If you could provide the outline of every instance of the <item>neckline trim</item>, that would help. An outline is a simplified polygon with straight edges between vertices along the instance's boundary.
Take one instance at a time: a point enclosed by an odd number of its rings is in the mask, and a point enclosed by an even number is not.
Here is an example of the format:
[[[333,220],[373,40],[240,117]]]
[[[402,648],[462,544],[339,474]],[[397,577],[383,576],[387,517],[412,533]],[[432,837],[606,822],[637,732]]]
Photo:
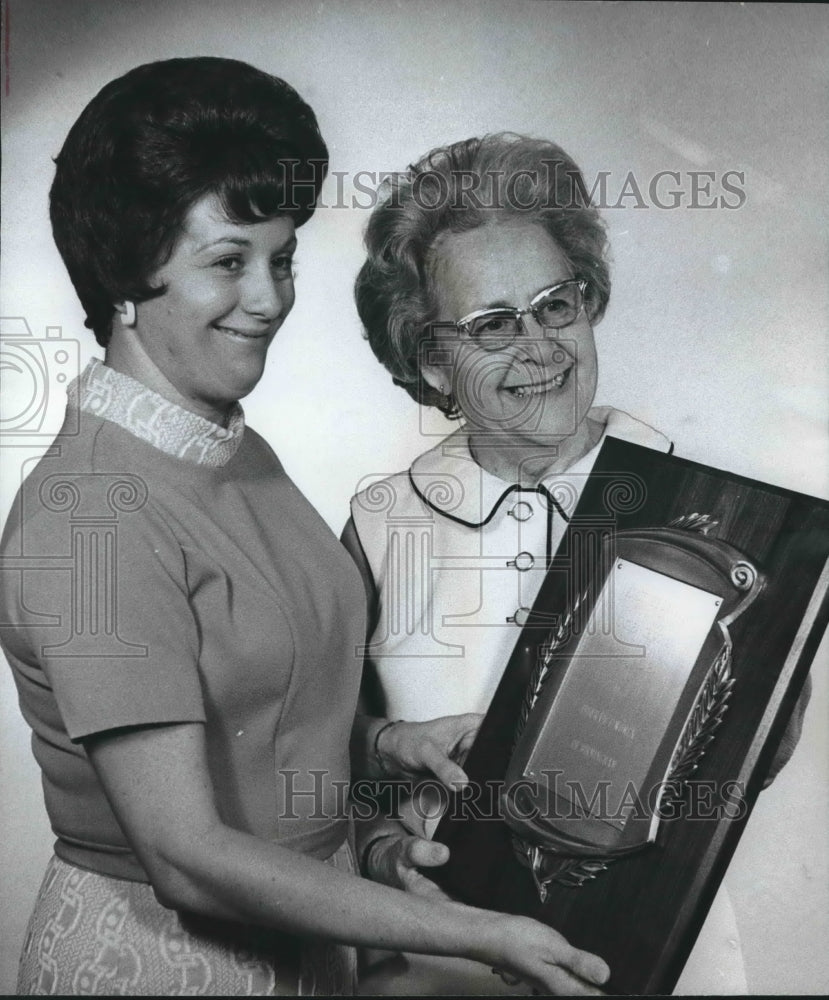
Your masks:
[[[69,404],[84,412],[113,423],[164,453],[194,464],[220,468],[233,457],[242,441],[245,428],[244,414],[240,404],[235,404],[227,427],[223,427],[169,400],[130,376],[108,367],[99,358],[93,358],[82,373],[67,388]]]
[[[562,472],[544,475],[536,486],[527,486],[502,480],[478,465],[471,454],[466,426],[459,428],[433,448],[417,457],[408,471],[408,477],[415,492],[430,509],[455,522],[473,528],[480,528],[493,519],[507,497],[515,493],[535,493],[543,499],[549,512],[555,511],[567,519],[572,509],[569,504],[562,504],[556,494],[555,485],[573,476],[585,476],[589,473],[606,437],[611,436],[666,452],[672,449],[672,443],[662,434],[623,411],[608,407],[594,407],[587,414],[604,426],[603,432],[596,444],[583,456]]]

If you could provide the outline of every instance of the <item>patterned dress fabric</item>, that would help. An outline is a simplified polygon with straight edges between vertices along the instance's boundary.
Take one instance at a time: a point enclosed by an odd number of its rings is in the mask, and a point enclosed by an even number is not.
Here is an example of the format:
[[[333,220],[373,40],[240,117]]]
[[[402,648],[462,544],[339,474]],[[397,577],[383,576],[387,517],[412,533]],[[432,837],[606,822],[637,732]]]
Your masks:
[[[343,945],[287,938],[282,934],[194,919],[159,905],[149,884],[115,879],[72,866],[55,857],[49,862],[40,893],[40,903],[29,924],[20,963],[17,990],[19,995],[201,996],[206,995],[262,996],[275,995],[354,995],[356,986],[356,950]],[[350,846],[347,842],[327,862],[343,871],[355,871]]]

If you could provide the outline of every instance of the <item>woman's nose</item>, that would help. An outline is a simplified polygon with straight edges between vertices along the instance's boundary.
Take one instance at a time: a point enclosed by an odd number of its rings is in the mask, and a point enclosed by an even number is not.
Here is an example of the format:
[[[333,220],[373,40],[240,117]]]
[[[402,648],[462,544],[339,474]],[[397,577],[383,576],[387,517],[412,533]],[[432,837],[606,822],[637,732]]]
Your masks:
[[[565,366],[576,360],[577,348],[576,342],[566,337],[561,338],[557,336],[558,331],[549,331],[557,335],[549,337],[549,359],[551,364],[555,367]],[[566,334],[566,330],[561,332]]]
[[[522,316],[522,328],[519,335],[513,343],[513,348],[528,360],[545,365],[562,365],[576,359],[576,344],[569,330],[564,328],[545,327],[530,315]]]
[[[286,284],[291,285],[283,280],[277,280],[270,267],[266,270],[252,273],[244,285],[242,305],[246,312],[263,318],[268,321],[274,320],[291,307],[293,297],[287,293]]]
[[[549,340],[555,341],[565,330],[543,325],[530,310],[526,310],[521,313],[520,323],[519,339],[525,339],[531,341],[535,340],[541,342]]]

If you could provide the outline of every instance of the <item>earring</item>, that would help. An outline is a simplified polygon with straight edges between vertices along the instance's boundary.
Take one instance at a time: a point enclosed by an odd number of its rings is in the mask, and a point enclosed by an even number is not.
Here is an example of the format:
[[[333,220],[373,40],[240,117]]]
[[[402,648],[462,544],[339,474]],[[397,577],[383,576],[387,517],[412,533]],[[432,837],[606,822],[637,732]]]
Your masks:
[[[445,384],[441,383],[438,390],[441,395],[445,395]]]
[[[135,327],[137,319],[135,302],[129,300],[125,300],[122,306],[116,308],[120,315],[120,321],[124,327]]]

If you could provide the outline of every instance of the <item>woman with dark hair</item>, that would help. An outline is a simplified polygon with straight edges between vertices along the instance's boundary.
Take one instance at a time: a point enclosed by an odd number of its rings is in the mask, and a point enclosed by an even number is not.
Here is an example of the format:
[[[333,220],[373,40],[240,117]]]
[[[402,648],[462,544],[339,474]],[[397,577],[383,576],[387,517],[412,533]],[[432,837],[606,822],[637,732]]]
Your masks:
[[[269,346],[293,306],[296,230],[312,215],[328,158],[313,112],[287,83],[237,61],[197,57],[143,65],[103,88],[75,122],[60,153],[50,202],[55,238],[106,360],[94,360],[70,388],[66,423],[51,449],[24,483],[4,533],[2,602],[3,640],[42,772],[46,806],[57,840],[28,931],[20,968],[20,993],[175,994],[348,993],[354,991],[355,947],[366,944],[476,957],[527,978],[542,990],[594,990],[607,968],[540,924],[441,901],[429,902],[355,877],[346,795],[351,771],[368,775],[430,770],[449,783],[465,777],[453,758],[469,743],[476,719],[467,716],[393,728],[385,718],[355,717],[360,669],[354,651],[364,640],[365,598],[352,562],[258,435],[246,426],[239,402],[261,378]],[[441,861],[446,851],[412,836],[397,846],[396,861],[407,870]],[[69,572],[40,571],[61,552]]]
[[[554,143],[513,134],[494,134],[437,148],[391,181],[369,220],[366,233],[367,258],[356,281],[356,303],[372,350],[394,379],[421,405],[436,407],[463,424],[397,475],[368,483],[353,499],[343,539],[363,571],[375,612],[370,632],[364,689],[368,705],[392,719],[422,720],[449,713],[486,712],[606,435],[665,452],[672,449],[667,437],[621,410],[593,405],[599,372],[593,329],[605,312],[610,292],[606,232],[575,161]],[[746,992],[738,934],[726,892],[715,904],[679,991]],[[391,990],[492,992],[493,979],[469,964],[416,960],[407,978],[394,980]],[[369,827],[368,871],[372,876],[399,885],[394,863],[398,826],[390,821]],[[408,808],[408,830],[430,835],[439,815],[438,803],[421,796]],[[807,694],[801,701],[774,770],[782,766],[797,739]]]

